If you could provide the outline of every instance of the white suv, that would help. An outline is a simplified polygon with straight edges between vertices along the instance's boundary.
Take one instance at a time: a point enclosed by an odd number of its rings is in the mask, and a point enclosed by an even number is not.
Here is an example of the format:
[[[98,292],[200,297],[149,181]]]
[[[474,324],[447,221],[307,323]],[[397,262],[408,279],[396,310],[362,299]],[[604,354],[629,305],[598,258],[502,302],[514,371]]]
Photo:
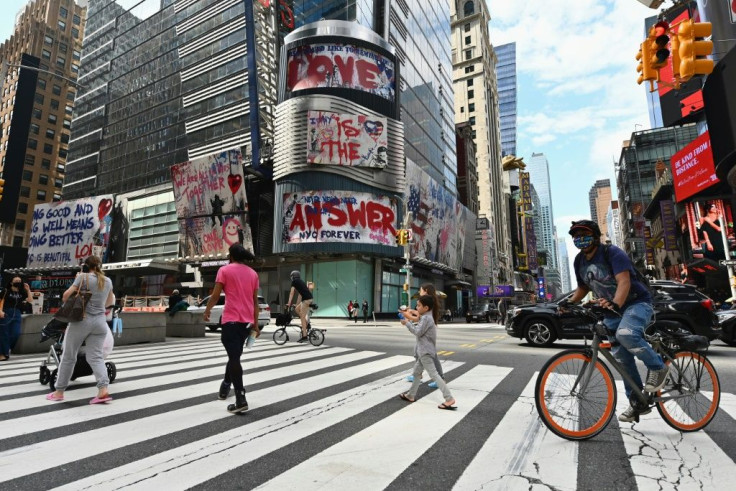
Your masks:
[[[225,302],[225,294],[222,293],[217,303],[212,309],[210,315],[210,320],[206,323],[206,327],[211,331],[217,331],[221,326],[221,318]],[[262,296],[258,296],[259,308],[260,311],[258,321],[259,328],[262,328],[266,326],[270,323],[270,307]],[[195,306],[191,306],[186,310],[195,312],[199,311],[203,312],[211,296],[207,296]]]

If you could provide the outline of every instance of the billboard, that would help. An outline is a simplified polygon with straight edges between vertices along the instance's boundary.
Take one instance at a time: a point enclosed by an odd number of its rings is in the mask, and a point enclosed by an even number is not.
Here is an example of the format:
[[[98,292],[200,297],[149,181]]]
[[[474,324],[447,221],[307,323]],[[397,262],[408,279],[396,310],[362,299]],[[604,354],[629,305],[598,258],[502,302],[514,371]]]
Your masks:
[[[408,192],[405,196],[408,211],[413,213],[411,226],[413,241],[411,245],[411,256],[446,265],[456,270],[461,269],[467,227],[473,225],[468,223],[472,214],[450,192],[412,161],[407,158],[406,167],[406,178],[409,185]],[[487,252],[492,254],[493,250],[483,250],[484,262]],[[491,254],[488,259],[491,266],[494,262]],[[490,235],[493,230],[486,231]]]
[[[719,182],[715,172],[715,168],[709,133],[708,130],[670,158],[676,201],[679,202]]]
[[[308,137],[307,146],[307,162],[311,164],[326,164],[347,166],[382,167],[386,167],[388,155],[387,122],[386,118],[352,114],[344,114],[331,112],[310,110],[307,114]]]
[[[107,249],[112,221],[113,201],[112,194],[75,200],[40,204],[35,205],[30,239],[29,243],[27,263],[27,268],[76,266],[83,262],[85,258],[93,254],[104,260]]]
[[[395,245],[395,236],[397,224],[397,203],[395,198],[362,192],[327,190],[316,190],[296,193],[283,193],[282,242],[287,243],[316,243],[321,242],[364,243],[391,246]]]
[[[679,219],[680,231],[685,237],[686,235],[692,259],[699,259],[704,258],[717,261],[726,259],[725,248],[723,240],[724,233],[730,250],[736,250],[736,236],[734,235],[733,216],[731,204],[721,199],[715,199],[706,201],[696,201],[685,204],[686,213]]]
[[[246,197],[241,150],[229,150],[216,154],[207,156],[172,166],[171,170],[177,216],[179,221],[179,231],[180,249],[183,256],[227,254],[229,246],[237,242],[252,252],[253,248],[250,227],[247,220],[248,206]]]
[[[286,88],[288,92],[318,88],[340,88],[353,89],[377,95],[389,101],[395,101],[395,73],[393,61],[373,50],[346,43],[327,42],[295,47],[287,51],[287,65]]]

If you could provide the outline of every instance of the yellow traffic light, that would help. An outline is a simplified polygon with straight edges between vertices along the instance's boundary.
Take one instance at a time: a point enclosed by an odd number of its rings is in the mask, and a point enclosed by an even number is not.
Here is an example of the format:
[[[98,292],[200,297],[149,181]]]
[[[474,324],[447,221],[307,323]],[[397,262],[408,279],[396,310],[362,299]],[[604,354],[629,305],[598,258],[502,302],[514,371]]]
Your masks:
[[[410,239],[409,238],[410,231],[407,229],[402,229],[402,245],[404,245],[408,244]]]
[[[640,84],[645,81],[649,81],[651,90],[653,90],[653,81],[657,80],[657,74],[651,65],[652,56],[651,51],[651,46],[649,40],[642,42],[636,58],[639,62],[637,70],[640,74],[636,83]]]
[[[691,18],[682,22],[679,27],[678,34],[678,49],[680,61],[679,68],[679,76],[682,81],[690,80],[695,75],[706,75],[712,73],[714,67],[714,63],[711,59],[703,58],[713,53],[713,42],[700,39],[710,36],[712,31],[712,27],[711,23],[695,23]]]
[[[0,178],[0,202],[2,199],[4,189],[5,181],[4,179]]]
[[[402,246],[407,244],[407,231],[403,229],[398,229],[395,235],[396,237],[396,241],[397,245]]]
[[[666,66],[670,55],[670,52],[667,46],[670,40],[669,34],[669,23],[662,21],[653,26],[649,32],[648,40],[651,52],[650,65],[653,70],[658,70]]]

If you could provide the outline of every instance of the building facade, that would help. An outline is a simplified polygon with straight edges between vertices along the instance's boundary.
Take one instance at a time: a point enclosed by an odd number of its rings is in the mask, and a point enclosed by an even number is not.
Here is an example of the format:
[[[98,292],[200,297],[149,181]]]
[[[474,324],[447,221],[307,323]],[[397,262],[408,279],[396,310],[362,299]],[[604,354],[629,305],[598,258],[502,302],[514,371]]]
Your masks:
[[[453,0],[451,4],[453,78],[455,90],[455,120],[456,124],[469,123],[473,129],[478,170],[480,214],[488,218],[491,227],[495,232],[493,258],[504,278],[511,278],[512,250],[509,222],[508,186],[505,182],[501,162],[501,132],[499,106],[499,90],[496,76],[497,58],[489,36],[488,25],[491,19],[486,3],[479,0]],[[498,277],[496,284],[504,282]]]
[[[475,148],[472,136],[472,127],[467,123],[456,126],[457,152],[458,200],[477,216],[479,211],[478,194],[478,178],[477,163],[475,153]]]
[[[608,232],[606,220],[606,215],[611,199],[611,187],[609,178],[601,180],[597,180],[591,188],[589,192],[589,202],[591,219],[598,224],[602,234],[601,240],[604,242],[608,239]]]
[[[13,65],[0,80],[0,159],[5,187],[0,205],[0,245],[27,248],[35,204],[60,200],[66,168],[73,106],[77,89],[76,81],[80,65],[83,33],[87,9],[70,0],[37,0],[29,3],[17,13],[14,31],[10,38],[0,45],[0,61]],[[21,65],[36,67],[39,71],[17,68]]]
[[[619,208],[618,200],[612,200],[609,204],[606,216],[606,222],[608,233],[608,240],[614,245],[621,248],[623,247],[623,243],[621,231],[620,213]]]
[[[563,292],[571,291],[574,287],[571,281],[570,268],[570,262],[567,249],[565,237],[558,237],[559,270],[561,281],[561,287]]]
[[[497,58],[496,73],[498,89],[499,104],[500,126],[502,156],[511,155],[516,155],[517,131],[517,87],[516,64],[516,43],[509,43],[503,45],[495,46],[495,51]]]
[[[549,164],[547,159],[543,153],[533,153],[527,164],[526,170],[530,173],[531,182],[539,197],[540,208],[535,221],[535,230],[537,238],[537,244],[538,250],[546,252],[548,266],[557,268],[557,245],[554,236],[554,217],[550,179]]]

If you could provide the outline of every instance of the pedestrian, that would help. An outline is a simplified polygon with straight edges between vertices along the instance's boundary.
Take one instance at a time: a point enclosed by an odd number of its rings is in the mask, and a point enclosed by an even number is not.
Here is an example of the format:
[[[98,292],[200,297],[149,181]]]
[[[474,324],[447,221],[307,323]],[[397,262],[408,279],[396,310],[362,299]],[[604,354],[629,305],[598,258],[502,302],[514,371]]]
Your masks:
[[[359,304],[357,298],[353,303],[353,315],[354,323],[358,323],[357,322],[359,316],[358,313],[358,308]]]
[[[420,285],[419,296],[428,295],[433,298],[432,317],[436,325],[439,320],[439,298],[436,293],[436,290],[433,284],[429,283]],[[414,309],[407,309],[402,312],[405,317],[412,322],[416,323],[421,319],[418,311]],[[444,374],[442,366],[435,351],[434,358],[435,368],[440,377],[444,378]],[[437,384],[433,381],[427,385],[431,388],[438,388]],[[414,379],[413,375],[409,375],[406,380],[412,382]]]
[[[240,360],[246,340],[253,332],[257,338],[260,333],[257,323],[259,312],[258,292],[259,280],[257,273],[245,263],[255,260],[254,255],[245,249],[242,244],[236,243],[229,247],[229,264],[220,268],[216,276],[215,285],[211,294],[203,315],[203,321],[208,322],[212,308],[216,305],[223,290],[225,294],[225,303],[222,314],[221,341],[228,355],[225,373],[218,394],[219,400],[227,400],[232,385],[235,390],[235,403],[227,405],[227,411],[235,415],[248,410],[245,388],[243,382],[243,372]]]
[[[347,306],[348,319],[350,320],[352,319],[353,311],[353,304],[352,300],[350,300]]]
[[[501,298],[498,303],[498,309],[499,321],[502,325],[503,324],[505,323],[506,313],[507,312],[505,299]]]
[[[166,310],[169,312],[169,316],[173,317],[178,310],[183,310],[179,304],[184,301],[178,289],[174,289],[171,296],[169,296],[169,301],[168,306]]]
[[[364,298],[364,300],[362,304],[362,309],[364,321],[364,323],[367,323],[369,309],[369,305],[367,299]]]
[[[421,295],[417,301],[416,310],[420,316],[418,324],[405,318],[400,321],[416,338],[414,353],[416,360],[413,371],[413,382],[408,392],[399,394],[400,399],[410,402],[414,402],[420,385],[423,371],[425,370],[437,385],[442,393],[444,402],[437,407],[441,409],[455,409],[456,402],[442,376],[438,374],[435,366],[436,352],[436,340],[437,328],[431,312],[434,307],[434,298],[429,295]]]
[[[105,363],[105,343],[109,330],[105,315],[106,307],[113,304],[112,282],[101,270],[102,261],[97,256],[88,256],[84,262],[82,271],[75,279],[73,284],[62,294],[62,300],[66,301],[79,291],[92,293],[85,307],[84,318],[80,321],[69,322],[65,335],[63,352],[59,366],[54,392],[47,394],[46,399],[53,401],[64,401],[64,393],[70,382],[81,346],[85,343],[85,357],[92,370],[96,380],[97,395],[90,400],[90,404],[106,403],[113,400],[108,391],[109,379]]]
[[[300,343],[304,342],[308,339],[307,335],[308,317],[313,299],[312,293],[306,283],[301,278],[301,273],[297,270],[290,272],[290,277],[292,281],[290,293],[287,305],[287,308],[290,308],[295,294],[297,295],[297,302],[295,306],[295,311],[300,318],[302,337],[297,341]]]
[[[19,277],[13,277],[0,294],[0,361],[7,361],[10,357],[10,353],[14,348],[20,336],[21,331],[22,313],[22,306],[24,302],[32,302],[32,298],[29,286]]]

